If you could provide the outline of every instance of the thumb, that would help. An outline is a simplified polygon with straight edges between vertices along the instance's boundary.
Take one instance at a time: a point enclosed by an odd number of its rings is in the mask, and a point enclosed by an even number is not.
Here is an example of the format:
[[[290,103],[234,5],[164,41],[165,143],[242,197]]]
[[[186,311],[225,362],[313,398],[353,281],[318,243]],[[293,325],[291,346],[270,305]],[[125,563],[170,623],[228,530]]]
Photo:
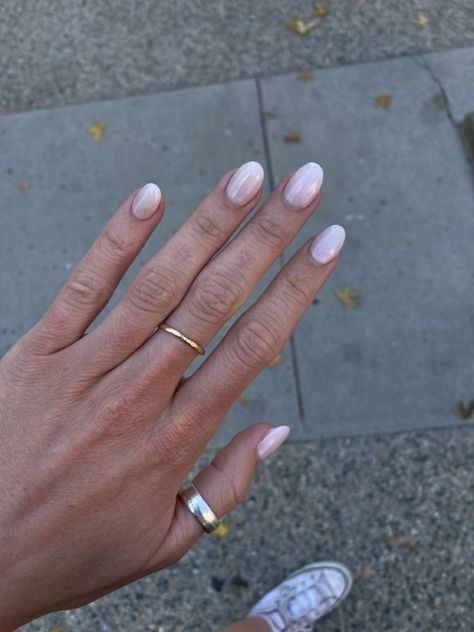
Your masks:
[[[245,500],[253,478],[259,463],[277,449],[287,437],[290,429],[286,426],[273,427],[268,423],[262,422],[253,425],[240,432],[223,448],[219,451],[210,464],[198,473],[193,482],[202,497],[219,518],[228,513]],[[175,517],[163,547],[168,550],[172,561],[179,560],[204,532],[200,524],[183,501],[178,498],[176,508]]]

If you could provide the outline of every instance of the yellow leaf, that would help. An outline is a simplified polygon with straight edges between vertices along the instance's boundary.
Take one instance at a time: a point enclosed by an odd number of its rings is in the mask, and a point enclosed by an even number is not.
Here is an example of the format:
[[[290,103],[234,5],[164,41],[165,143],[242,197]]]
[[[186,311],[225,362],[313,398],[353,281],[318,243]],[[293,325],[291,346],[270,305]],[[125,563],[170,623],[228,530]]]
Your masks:
[[[279,365],[282,362],[283,358],[283,354],[282,352],[276,355],[267,365],[268,368],[272,368]]]
[[[313,20],[308,22],[304,22],[303,19],[297,16],[294,16],[286,21],[286,26],[292,31],[301,35],[305,35],[311,31],[317,25],[317,21]]]
[[[391,106],[391,96],[388,94],[383,93],[374,98],[374,107],[378,108],[389,109]]]
[[[222,540],[226,538],[229,532],[230,528],[230,523],[228,519],[224,518],[220,523],[218,527],[211,534]]]
[[[425,13],[419,12],[415,20],[415,24],[420,28],[425,28],[431,24],[431,21],[428,15],[424,14]]]
[[[29,190],[32,186],[32,182],[28,179],[24,179],[16,182],[15,185],[18,191],[24,192]]]
[[[317,16],[320,17],[325,17],[329,15],[331,11],[331,9],[329,5],[322,3],[317,3],[314,7],[314,11]]]
[[[334,292],[335,296],[340,302],[342,307],[346,309],[347,308],[355,309],[359,307],[359,301],[361,294],[360,292],[348,286]]]
[[[66,629],[60,626],[56,625],[52,625],[49,629],[49,632],[66,632]]]
[[[366,563],[362,565],[361,570],[362,577],[367,578],[372,574],[373,570],[373,564],[371,563]]]
[[[245,395],[241,395],[238,399],[237,401],[242,404],[246,405],[251,403],[253,400],[253,399]]]
[[[457,404],[455,408],[455,412],[461,419],[466,420],[470,419],[474,413],[474,399],[473,399],[465,404],[461,401]]]
[[[288,143],[297,143],[301,142],[301,136],[299,132],[295,130],[290,130],[292,131],[289,131],[283,135],[283,140]]]
[[[87,131],[91,136],[94,142],[98,143],[102,140],[106,130],[106,124],[100,121],[94,121],[90,126]]]
[[[304,81],[308,81],[313,79],[314,77],[313,71],[308,69],[305,69],[298,73],[297,78],[299,80]]]
[[[388,535],[387,537],[387,541],[391,544],[397,545],[401,543],[403,539],[398,536],[392,535]]]

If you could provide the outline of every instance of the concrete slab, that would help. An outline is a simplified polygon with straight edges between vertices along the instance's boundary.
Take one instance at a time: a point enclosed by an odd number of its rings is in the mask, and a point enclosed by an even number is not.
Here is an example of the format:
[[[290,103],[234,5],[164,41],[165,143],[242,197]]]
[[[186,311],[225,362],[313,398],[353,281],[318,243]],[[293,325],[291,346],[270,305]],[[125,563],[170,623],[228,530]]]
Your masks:
[[[302,239],[331,223],[341,223],[347,227],[348,239],[341,265],[316,305],[305,316],[295,334],[307,433],[313,437],[388,431],[465,423],[452,412],[456,402],[472,398],[474,323],[473,273],[474,269],[474,201],[471,176],[457,132],[447,115],[438,85],[418,60],[405,59],[316,72],[313,81],[302,81],[291,75],[264,79],[262,87],[273,170],[278,178],[306,160],[320,160],[326,171],[322,208],[303,232]],[[362,293],[359,309],[343,309],[333,292],[348,286]],[[300,131],[302,142],[288,145],[282,135],[289,130]],[[387,109],[374,107],[377,95],[389,94],[392,106]]]
[[[121,0],[111,2],[56,0],[3,0],[0,4],[0,112],[7,112],[149,93],[185,86],[199,85],[316,67],[375,60],[395,56],[474,45],[474,11],[472,0],[400,0],[393,2],[378,0],[339,0],[332,2],[330,15],[322,19],[316,28],[306,36],[296,34],[285,28],[285,20],[296,14],[308,21],[313,18],[313,3],[306,0],[279,1],[270,0],[227,2],[220,0],[142,0],[138,3]],[[424,29],[416,21],[420,11],[431,21]]]
[[[75,263],[89,246],[116,205],[134,188],[149,181],[158,181],[167,199],[166,217],[126,278],[128,282],[143,262],[178,228],[201,198],[228,169],[250,159],[264,160],[255,84],[252,80],[226,85],[180,91],[174,93],[8,116],[0,118],[0,198],[2,202],[2,227],[0,239],[0,268],[1,298],[0,353],[4,352],[43,312]],[[273,419],[277,422],[297,424],[298,418],[291,355],[287,353],[281,365],[265,372],[250,389],[247,404],[237,403],[219,436],[218,443],[223,443],[245,425],[262,418]],[[86,131],[94,120],[104,121],[108,128],[101,143],[95,144]],[[123,292],[123,283],[116,296]]]
[[[474,112],[474,48],[467,48],[465,49],[448,51],[441,53],[434,53],[423,56],[427,63],[433,74],[440,82],[444,90],[448,100],[450,110],[454,118],[457,122],[461,122],[470,112]]]
[[[308,442],[283,446],[275,457],[261,466],[246,502],[231,516],[230,533],[223,542],[207,536],[176,566],[134,584],[79,610],[50,616],[23,628],[24,632],[49,632],[53,623],[71,632],[209,632],[228,622],[245,616],[252,604],[289,573],[312,560],[333,559],[346,563],[354,573],[354,588],[345,603],[314,628],[325,632],[418,631],[471,632],[474,601],[471,576],[474,563],[473,494],[474,429],[460,429]]]

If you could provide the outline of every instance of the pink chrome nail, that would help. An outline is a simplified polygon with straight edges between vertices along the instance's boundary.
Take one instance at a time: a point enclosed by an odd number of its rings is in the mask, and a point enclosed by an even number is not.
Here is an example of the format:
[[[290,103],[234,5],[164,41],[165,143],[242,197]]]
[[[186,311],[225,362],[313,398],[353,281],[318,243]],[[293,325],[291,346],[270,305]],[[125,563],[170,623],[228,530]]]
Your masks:
[[[226,189],[226,193],[227,197],[231,203],[237,206],[243,206],[248,202],[256,195],[262,184],[264,175],[264,170],[258,162],[252,161],[244,164],[234,173],[229,182]]]
[[[135,216],[140,219],[147,219],[155,213],[161,201],[161,192],[158,186],[153,183],[148,183],[139,190],[134,199],[132,205],[132,211]]]
[[[338,255],[345,241],[345,231],[343,227],[338,225],[332,225],[326,229],[316,237],[310,247],[311,255],[315,262],[321,265],[324,265],[328,263]]]
[[[307,207],[316,197],[321,188],[324,175],[322,167],[318,164],[313,162],[309,162],[298,169],[292,176],[285,187],[284,194],[287,203],[295,209],[301,209]]]
[[[272,454],[279,448],[289,435],[290,429],[288,426],[280,426],[270,430],[258,444],[256,449],[259,459],[263,460]]]

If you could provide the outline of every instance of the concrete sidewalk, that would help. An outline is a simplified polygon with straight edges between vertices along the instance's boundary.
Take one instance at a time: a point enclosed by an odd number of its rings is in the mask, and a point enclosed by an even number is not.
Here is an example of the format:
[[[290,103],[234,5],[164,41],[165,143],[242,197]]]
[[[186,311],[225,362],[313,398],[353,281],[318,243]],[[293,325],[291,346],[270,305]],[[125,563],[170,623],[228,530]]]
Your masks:
[[[269,185],[307,159],[320,160],[326,169],[324,201],[301,239],[335,221],[346,226],[349,238],[339,270],[300,324],[279,365],[266,369],[232,410],[212,446],[221,445],[240,428],[261,417],[292,425],[293,443],[261,470],[248,502],[232,518],[231,533],[223,543],[209,537],[178,567],[147,579],[75,613],[55,615],[25,628],[47,632],[55,622],[71,631],[207,630],[242,614],[260,593],[299,565],[316,558],[337,557],[355,570],[356,586],[345,607],[317,627],[321,630],[470,630],[473,568],[472,497],[473,422],[456,415],[456,404],[473,399],[474,243],[473,173],[464,145],[462,120],[474,108],[473,49],[455,51],[316,71],[313,77],[279,76],[0,117],[0,198],[4,204],[0,242],[0,354],[39,317],[66,276],[120,200],[135,187],[150,180],[159,182],[167,199],[167,217],[126,279],[177,227],[225,170],[253,158],[265,165]],[[355,307],[345,307],[334,293],[348,287],[361,293]],[[102,141],[95,144],[86,130],[97,119],[108,126]],[[300,142],[288,143],[283,136],[298,131]]]
[[[294,438],[338,436],[466,424],[453,412],[458,402],[472,399],[474,216],[472,174],[455,121],[474,100],[474,81],[469,87],[446,68],[453,67],[461,78],[472,72],[473,50],[317,71],[308,82],[291,75],[191,89],[155,95],[0,117],[0,197],[10,212],[4,216],[0,260],[2,299],[0,351],[4,350],[41,315],[71,268],[87,248],[119,201],[142,182],[158,181],[167,199],[167,216],[126,279],[177,229],[205,193],[227,169],[253,158],[265,164],[269,185],[306,160],[318,159],[326,169],[323,204],[296,241],[296,245],[330,223],[342,223],[349,232],[342,263],[313,307],[307,312],[278,366],[266,369],[233,408],[213,445],[221,445],[251,420],[265,418],[292,425]],[[94,143],[86,131],[94,120],[103,121],[108,128],[101,143]],[[348,287],[360,293],[358,304],[348,308],[335,294]],[[381,93],[391,98],[389,109],[373,106]],[[298,132],[301,142],[284,142],[287,132]],[[276,264],[259,286],[259,292],[277,269]]]

